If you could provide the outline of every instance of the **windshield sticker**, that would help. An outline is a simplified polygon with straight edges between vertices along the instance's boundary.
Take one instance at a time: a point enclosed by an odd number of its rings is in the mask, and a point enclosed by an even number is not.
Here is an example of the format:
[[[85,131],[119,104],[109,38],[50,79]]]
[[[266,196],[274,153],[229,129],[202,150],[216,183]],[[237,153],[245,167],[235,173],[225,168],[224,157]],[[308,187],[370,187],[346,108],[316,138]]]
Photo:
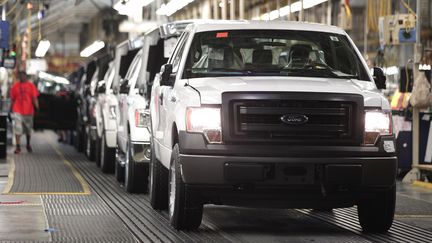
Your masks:
[[[228,32],[219,32],[216,34],[216,38],[227,38],[228,36]]]
[[[330,39],[333,41],[339,41],[338,37],[334,36],[330,36]]]

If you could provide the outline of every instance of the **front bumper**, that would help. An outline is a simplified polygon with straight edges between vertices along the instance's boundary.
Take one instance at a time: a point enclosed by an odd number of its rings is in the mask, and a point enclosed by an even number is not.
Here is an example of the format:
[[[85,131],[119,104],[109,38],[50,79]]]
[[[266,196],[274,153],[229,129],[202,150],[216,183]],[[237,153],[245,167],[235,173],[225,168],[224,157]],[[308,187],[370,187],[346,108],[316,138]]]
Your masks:
[[[117,132],[114,130],[105,130],[105,135],[106,143],[109,148],[116,148],[117,144]]]
[[[150,161],[150,151],[151,151],[150,147],[150,143],[131,142],[131,149],[132,157],[135,162],[142,163],[149,163]]]
[[[98,137],[97,133],[97,129],[96,125],[92,125],[94,124],[90,125],[89,129],[90,135],[92,141],[96,141]]]
[[[369,197],[386,190],[395,185],[395,181],[397,169],[397,159],[394,152],[390,153],[384,151],[383,141],[394,141],[394,136],[382,137],[375,146],[302,146],[280,145],[212,145],[206,143],[200,134],[179,133],[181,175],[183,180],[189,188],[195,190],[205,198],[214,203],[220,201],[224,204],[232,204],[249,205],[253,202],[266,201],[282,201],[282,207],[312,207],[329,205],[336,207],[342,207],[354,205],[359,198]]]
[[[254,184],[257,186],[268,186],[272,185],[276,186],[291,185],[319,185],[324,184],[328,185],[332,184],[344,186],[387,187],[394,185],[395,181],[397,165],[397,161],[396,157],[331,157],[327,158],[311,157],[296,158],[290,157],[256,157],[234,156],[215,156],[189,155],[181,154],[180,157],[182,173],[182,178],[186,184],[218,185]]]

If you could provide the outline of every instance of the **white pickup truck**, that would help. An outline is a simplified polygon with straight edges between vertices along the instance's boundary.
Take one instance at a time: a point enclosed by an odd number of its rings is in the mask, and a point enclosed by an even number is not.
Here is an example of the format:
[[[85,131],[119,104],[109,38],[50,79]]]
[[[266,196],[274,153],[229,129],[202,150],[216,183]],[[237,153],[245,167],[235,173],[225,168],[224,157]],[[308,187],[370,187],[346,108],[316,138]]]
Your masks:
[[[375,67],[373,77],[363,58],[348,35],[337,27],[297,22],[221,21],[190,24],[180,38],[167,64],[162,67],[153,84],[150,109],[152,128],[152,154],[150,174],[150,202],[155,209],[168,209],[171,226],[177,229],[195,229],[201,224],[204,203],[256,207],[330,209],[357,205],[360,224],[365,232],[386,232],[392,225],[395,207],[395,180],[397,163],[390,105],[378,90],[385,87],[385,77],[381,69]]]
[[[97,132],[98,153],[101,153],[97,156],[98,160],[96,162],[100,165],[101,169],[104,173],[113,173],[115,164],[115,149],[117,145],[116,136],[116,130],[117,126],[116,121],[116,113],[117,101],[116,97],[113,93],[113,82],[116,71],[114,61],[111,61],[103,80],[98,83],[97,92],[98,93],[95,108],[95,116]]]
[[[119,110],[117,118],[117,127],[118,161],[121,167],[117,166],[116,169],[125,168],[116,174],[124,173],[124,179],[125,187],[128,192],[146,192],[148,188],[149,163],[151,155],[150,140],[150,130],[149,103],[151,87],[151,82],[159,71],[161,65],[165,64],[170,54],[170,50],[174,45],[170,44],[176,42],[176,37],[180,35],[182,29],[186,26],[186,22],[179,22],[178,24],[174,23],[166,24],[147,32],[143,37],[143,45],[133,60],[124,79],[120,80],[118,97],[119,105]]]

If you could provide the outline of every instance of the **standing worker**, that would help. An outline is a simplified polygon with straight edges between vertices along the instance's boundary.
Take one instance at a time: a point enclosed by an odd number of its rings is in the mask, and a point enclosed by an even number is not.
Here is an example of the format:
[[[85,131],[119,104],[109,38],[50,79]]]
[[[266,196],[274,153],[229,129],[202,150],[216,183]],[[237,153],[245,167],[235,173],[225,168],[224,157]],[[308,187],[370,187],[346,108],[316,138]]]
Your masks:
[[[11,109],[13,113],[13,127],[14,133],[16,137],[16,147],[15,154],[19,154],[21,152],[20,145],[20,139],[22,134],[25,134],[27,139],[27,150],[30,154],[32,152],[32,148],[30,144],[31,133],[33,126],[33,119],[34,109],[38,110],[39,108],[37,97],[39,94],[34,84],[28,81],[26,71],[19,71],[18,74],[19,82],[15,82],[11,89],[10,95],[11,101]]]

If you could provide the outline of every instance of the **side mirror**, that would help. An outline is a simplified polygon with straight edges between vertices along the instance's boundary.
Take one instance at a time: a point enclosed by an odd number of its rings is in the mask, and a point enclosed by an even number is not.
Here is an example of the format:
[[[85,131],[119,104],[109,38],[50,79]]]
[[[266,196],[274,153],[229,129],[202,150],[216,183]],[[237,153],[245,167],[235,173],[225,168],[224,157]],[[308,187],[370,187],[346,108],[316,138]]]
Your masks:
[[[174,85],[174,81],[175,79],[173,75],[172,76],[172,71],[173,67],[172,64],[164,64],[161,68],[161,78],[160,85],[163,86],[172,86]]]
[[[86,88],[85,86],[84,95],[85,96],[90,96],[91,95],[91,91],[89,86],[87,86]]]
[[[98,94],[103,93],[107,92],[106,91],[106,87],[105,84],[103,84],[99,86],[97,92]]]
[[[138,87],[138,91],[139,95],[144,96],[145,94],[146,89],[146,85],[141,82],[140,83]]]
[[[386,89],[386,77],[382,69],[377,67],[374,67],[373,70],[373,77],[376,85],[378,89]]]
[[[119,88],[116,86],[114,86],[113,89],[113,94],[116,95],[119,93]]]
[[[121,82],[121,83],[120,87],[119,92],[123,94],[127,94],[129,91],[129,80],[125,79]]]

